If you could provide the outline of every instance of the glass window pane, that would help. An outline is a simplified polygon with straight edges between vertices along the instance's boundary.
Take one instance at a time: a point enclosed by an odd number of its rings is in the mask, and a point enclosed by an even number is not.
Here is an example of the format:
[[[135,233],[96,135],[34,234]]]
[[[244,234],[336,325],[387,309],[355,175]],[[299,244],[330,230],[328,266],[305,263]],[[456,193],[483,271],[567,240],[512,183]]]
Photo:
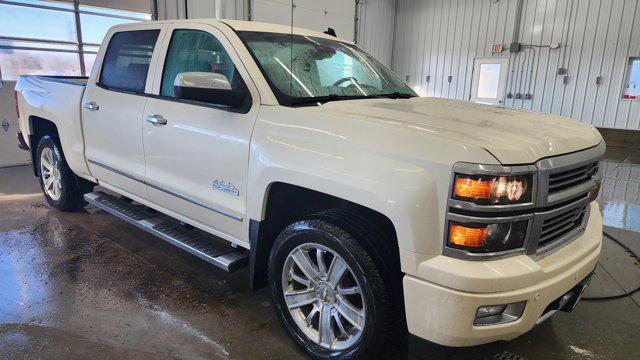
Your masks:
[[[70,12],[34,8],[12,5],[0,4],[0,32],[1,36],[68,41],[76,42],[74,14]]]
[[[481,64],[478,85],[478,89],[477,98],[489,99],[498,98],[498,91],[500,74],[501,64]]]
[[[165,96],[206,103],[230,106],[237,106],[246,100],[248,92],[245,84],[228,54],[218,39],[213,35],[203,31],[193,30],[176,30],[173,34],[165,63],[161,85],[161,95]],[[229,83],[232,91],[209,89],[203,91],[197,87],[187,88],[181,88],[182,94],[177,95],[174,88],[174,82],[177,75],[185,72],[206,73],[214,73],[224,75]]]
[[[204,72],[219,73],[225,75],[231,84],[236,74],[235,66],[220,42],[212,35],[203,31],[191,30],[177,30],[173,34],[164,69],[161,88],[161,95],[175,97],[174,88],[173,86],[176,75],[183,72]]]
[[[98,15],[80,14],[81,27],[83,42],[86,43],[92,43],[99,44],[101,43],[109,28],[115,25],[138,22],[137,20],[133,20],[117,18],[112,18]]]
[[[104,8],[97,7],[84,5],[80,5],[79,10],[82,11],[86,11],[98,13],[108,15],[122,16],[140,19],[143,20],[150,20],[152,15],[148,14],[130,11],[121,10]]]
[[[8,0],[9,2],[26,4],[30,4],[39,5],[58,8],[65,9],[73,9],[73,4],[71,3],[67,3],[54,1],[40,0]]]
[[[113,35],[107,48],[100,78],[100,84],[112,89],[143,93],[145,86],[149,65],[159,32],[159,30],[141,30],[133,31],[119,32]]]
[[[44,43],[24,41],[18,41],[0,40],[0,47],[10,47],[33,48],[40,48],[49,49],[64,50],[77,51],[78,49],[77,45],[65,45],[53,43]]]
[[[86,52],[83,55],[85,63],[85,68],[87,76],[91,73],[99,48],[100,47],[96,46],[84,45],[82,50]]]
[[[623,94],[623,98],[628,99],[637,99],[640,95],[640,58],[631,58],[629,64],[629,75],[625,90]]]
[[[282,104],[291,104],[317,97],[326,97],[335,95],[341,97],[368,97],[399,94],[414,97],[415,93],[394,74],[367,53],[356,47],[333,40],[308,36],[254,32],[238,32],[248,46],[249,50],[257,60],[272,89]]]
[[[29,50],[20,50],[0,49],[0,66],[3,80],[16,80],[21,75],[51,75],[80,76],[79,58],[77,53],[64,53],[47,51]]]
[[[85,69],[87,76],[91,73],[95,62],[96,56],[95,54],[83,54],[84,58],[85,65]]]

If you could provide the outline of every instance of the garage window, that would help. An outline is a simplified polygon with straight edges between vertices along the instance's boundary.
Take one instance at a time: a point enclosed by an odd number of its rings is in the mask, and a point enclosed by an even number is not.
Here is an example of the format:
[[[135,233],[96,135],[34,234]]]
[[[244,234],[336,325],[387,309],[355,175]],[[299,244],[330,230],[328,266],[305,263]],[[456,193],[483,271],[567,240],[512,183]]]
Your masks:
[[[625,85],[622,95],[623,99],[636,99],[640,98],[640,57],[631,57],[629,60],[627,70]]]
[[[2,80],[15,81],[21,75],[50,75],[87,76],[91,71],[98,48],[108,28],[113,25],[151,19],[150,14],[125,11],[52,1],[40,0],[13,0],[0,2],[0,72]]]

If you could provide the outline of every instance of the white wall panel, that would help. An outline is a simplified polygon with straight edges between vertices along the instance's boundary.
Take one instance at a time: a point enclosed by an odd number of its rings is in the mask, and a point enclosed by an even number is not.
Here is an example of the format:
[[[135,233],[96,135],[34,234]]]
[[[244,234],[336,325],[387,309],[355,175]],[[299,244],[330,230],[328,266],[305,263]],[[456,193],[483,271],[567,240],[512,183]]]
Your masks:
[[[255,21],[275,23],[285,25],[291,25],[293,15],[293,25],[319,31],[326,31],[329,27],[334,29],[339,37],[349,40],[354,40],[355,27],[355,19],[356,5],[355,0],[328,0],[324,1],[310,0],[252,0],[251,20]]]
[[[529,45],[517,54],[509,53],[508,46],[512,40],[519,0],[398,0],[394,35],[393,69],[422,95],[463,99],[470,99],[471,77],[473,70],[473,59],[477,57],[509,57],[509,69],[506,93],[532,93],[532,99],[505,99],[505,106],[563,115],[601,127],[640,130],[640,101],[620,100],[628,56],[640,56],[640,0],[524,0],[519,30],[519,42]],[[504,44],[505,51],[499,54],[491,54],[490,45],[495,43]],[[568,68],[568,82],[558,73],[558,68]],[[561,43],[560,49],[550,49],[548,45],[553,42]],[[601,76],[600,85],[595,82]]]
[[[80,0],[80,4],[100,7],[107,8],[138,12],[147,13],[152,13],[151,4],[151,0]],[[58,1],[72,3],[75,1],[73,0],[55,0]]]
[[[357,22],[358,30],[357,43],[375,57],[389,67],[392,61],[394,31],[396,7],[396,0],[360,0],[358,6],[358,18]],[[424,39],[426,32],[423,32]]]
[[[158,14],[160,20],[175,19],[183,19],[188,18],[192,19],[201,18],[219,18],[237,20],[242,20],[244,12],[244,0],[238,0],[158,0]]]
[[[8,126],[6,130],[0,126],[0,168],[3,167],[24,164],[29,160],[29,152],[18,149],[17,144],[16,132],[18,131],[19,126],[15,110],[14,91],[16,82],[11,81],[4,81],[0,87],[0,124],[6,120]]]

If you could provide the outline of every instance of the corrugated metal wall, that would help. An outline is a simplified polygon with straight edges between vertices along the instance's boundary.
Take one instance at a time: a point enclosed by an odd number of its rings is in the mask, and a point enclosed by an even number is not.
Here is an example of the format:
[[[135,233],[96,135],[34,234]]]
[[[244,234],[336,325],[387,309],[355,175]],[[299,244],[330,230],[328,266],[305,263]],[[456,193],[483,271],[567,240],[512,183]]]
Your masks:
[[[640,130],[640,101],[620,100],[628,56],[640,56],[640,0],[523,0],[520,29],[520,43],[532,45],[517,54],[509,54],[508,47],[512,40],[516,18],[518,0],[398,0],[394,40],[393,67],[398,74],[409,79],[410,83],[421,95],[463,99],[469,99],[474,58],[495,56],[510,57],[509,75],[506,92],[530,92],[533,96],[531,100],[504,99],[506,106],[557,114],[574,118],[601,127]],[[506,50],[497,54],[490,53],[490,45],[495,43],[503,44]],[[568,83],[557,72],[560,67],[568,68]],[[560,49],[550,49],[548,45],[553,42],[561,43]],[[597,77],[601,75],[601,82],[597,84]]]
[[[358,3],[358,10],[357,14],[358,18],[357,43],[363,48],[386,65],[390,66],[391,64],[393,49],[394,25],[396,20],[395,13],[397,2],[396,0],[360,0]]]
[[[358,0],[357,5],[358,9],[357,38],[357,43],[387,65],[391,64],[393,45],[396,0]],[[244,0],[186,0],[158,0],[158,9],[159,19],[185,19],[185,4],[187,4],[187,10],[189,18],[216,18],[216,10],[220,18],[242,20]],[[351,11],[350,7],[356,5],[356,0],[341,0],[349,9],[347,13]],[[347,34],[337,34],[343,38],[352,39],[354,29]],[[312,28],[311,19],[306,27],[303,18],[297,26]],[[273,3],[281,3],[283,0],[277,0]],[[288,16],[289,12],[282,15]],[[253,12],[257,11],[254,6]]]
[[[175,19],[185,19],[187,16],[192,19],[197,18],[219,18],[239,20],[243,20],[244,0],[158,0],[158,14],[160,20]]]

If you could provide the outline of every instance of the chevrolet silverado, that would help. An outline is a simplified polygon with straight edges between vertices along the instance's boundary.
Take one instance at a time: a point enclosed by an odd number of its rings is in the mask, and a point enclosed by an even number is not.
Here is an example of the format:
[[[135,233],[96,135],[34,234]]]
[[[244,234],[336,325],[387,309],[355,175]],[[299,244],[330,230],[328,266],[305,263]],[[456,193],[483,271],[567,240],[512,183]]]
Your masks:
[[[247,267],[252,289],[270,286],[275,311],[288,334],[314,358],[376,358],[391,350],[406,333],[440,344],[460,347],[516,338],[558,311],[569,311],[576,305],[594,269],[601,248],[602,220],[595,198],[599,189],[596,173],[606,145],[594,127],[560,117],[448,99],[421,98],[386,67],[356,45],[323,33],[279,25],[225,20],[179,20],[120,25],[109,29],[89,77],[21,76],[17,85],[16,99],[20,122],[19,147],[31,152],[34,172],[51,207],[68,212],[90,203],[228,272]]]

